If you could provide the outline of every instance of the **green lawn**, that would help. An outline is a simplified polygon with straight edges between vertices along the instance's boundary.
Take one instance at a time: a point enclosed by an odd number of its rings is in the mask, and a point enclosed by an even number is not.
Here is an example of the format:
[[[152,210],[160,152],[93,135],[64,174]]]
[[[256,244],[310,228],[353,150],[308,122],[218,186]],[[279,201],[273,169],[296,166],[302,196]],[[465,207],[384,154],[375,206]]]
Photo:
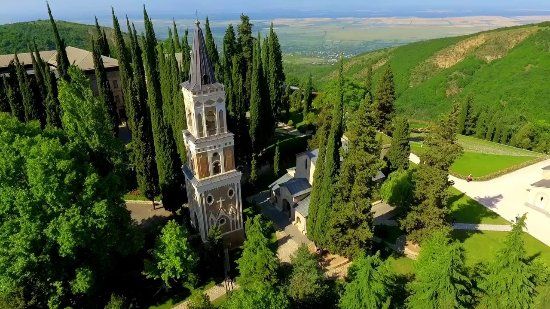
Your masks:
[[[483,153],[477,151],[491,151],[503,153],[503,148],[498,148],[506,145],[489,142],[485,143],[478,139],[474,138],[468,137],[468,141],[476,141],[478,144],[471,143],[461,144],[465,150],[461,156],[457,159],[451,167],[450,173],[458,177],[464,178],[471,174],[475,178],[489,178],[492,176],[496,176],[505,171],[512,171],[517,167],[522,167],[531,162],[535,162],[540,158],[540,154],[532,152],[524,152],[520,155],[510,155],[487,153]],[[420,155],[428,148],[419,142],[411,142],[411,152]],[[511,147],[514,151],[510,153],[517,153],[521,151]],[[499,145],[496,147],[488,143]],[[472,149],[477,148],[478,150],[473,152]]]
[[[524,156],[534,157],[538,157],[543,156],[542,154],[528,150],[515,147],[494,142],[474,137],[473,136],[457,135],[457,140],[459,144],[463,147],[464,151],[499,155]]]
[[[396,274],[401,275],[409,275],[414,273],[414,260],[411,259],[404,256],[398,257],[393,257],[393,256],[388,259],[390,263],[391,267]]]
[[[461,192],[454,188],[450,188],[451,196],[449,201],[450,207],[450,215],[455,222],[465,223],[488,224],[509,224],[509,222],[497,214]]]
[[[508,232],[482,231],[474,231],[456,230],[452,232],[453,238],[460,241],[464,247],[467,265],[471,266],[479,262],[488,261],[492,260],[497,252],[502,246],[503,241]],[[550,248],[527,233],[523,233],[523,237],[525,242],[525,247],[527,254],[532,257],[536,256],[540,257],[547,265],[550,265]]]

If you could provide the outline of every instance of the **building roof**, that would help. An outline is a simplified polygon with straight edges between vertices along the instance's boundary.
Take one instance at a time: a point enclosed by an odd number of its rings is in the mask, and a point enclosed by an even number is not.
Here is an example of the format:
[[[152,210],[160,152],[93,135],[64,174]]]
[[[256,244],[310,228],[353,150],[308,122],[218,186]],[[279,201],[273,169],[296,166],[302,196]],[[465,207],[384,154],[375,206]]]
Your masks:
[[[310,196],[307,196],[306,198],[298,202],[298,204],[296,208],[295,209],[296,212],[300,213],[303,217],[307,218],[309,212]]]
[[[304,155],[308,157],[311,161],[316,162],[318,155],[319,149],[313,149],[315,150],[306,151],[298,154],[295,156],[299,157]]]
[[[286,174],[277,179],[275,182],[271,183],[268,187],[274,190],[278,189],[281,185],[282,184],[288,181],[293,178],[293,175],[289,174],[291,173],[286,173]]]
[[[531,185],[531,186],[545,188],[550,188],[550,179],[542,179],[532,184]]]
[[[200,27],[200,23],[197,19],[195,29],[192,49],[190,66],[189,81],[183,84],[188,90],[201,90],[205,86],[215,84],[216,82],[214,70],[207,53],[205,42],[202,30]]]
[[[293,178],[282,184],[281,183],[280,187],[286,187],[292,196],[299,196],[307,193],[311,191],[311,186],[310,184],[306,178]]]
[[[89,71],[94,70],[93,53],[83,49],[67,46],[66,50],[69,63],[76,66],[83,71]],[[57,67],[57,50],[51,50],[49,51],[40,51],[39,54],[42,59],[51,66]],[[0,55],[0,70],[8,67],[10,63],[14,60],[15,54],[8,54],[6,55]],[[114,68],[118,68],[118,62],[116,59],[105,56],[101,56],[106,69]],[[31,53],[21,53],[17,55],[20,62],[26,66],[32,66]]]

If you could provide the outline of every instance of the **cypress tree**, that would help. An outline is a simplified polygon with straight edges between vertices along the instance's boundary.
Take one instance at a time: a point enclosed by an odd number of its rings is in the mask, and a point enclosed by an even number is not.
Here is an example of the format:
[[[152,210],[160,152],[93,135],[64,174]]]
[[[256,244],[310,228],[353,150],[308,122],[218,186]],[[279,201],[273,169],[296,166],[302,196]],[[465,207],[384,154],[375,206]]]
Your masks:
[[[222,80],[226,87],[226,104],[229,112],[233,107],[233,102],[231,101],[232,83],[232,64],[233,56],[237,53],[236,46],[236,41],[234,29],[232,25],[233,24],[229,24],[224,35],[223,42],[223,56],[222,60],[223,78]]]
[[[143,39],[144,52],[143,55],[146,80],[147,80],[147,100],[151,116],[152,125],[157,167],[159,178],[159,185],[162,196],[163,204],[167,209],[176,210],[182,206],[185,195],[183,185],[184,181],[181,169],[181,161],[177,154],[176,146],[169,126],[166,122],[163,113],[161,87],[159,78],[158,57],[156,47],[157,42],[153,28],[152,22],[149,18],[145,8],[144,13],[145,35]]]
[[[394,103],[396,98],[395,91],[395,86],[393,78],[393,74],[390,66],[388,65],[382,77],[381,78],[377,88],[376,101],[376,106],[378,113],[379,121],[379,125],[378,129],[387,132],[391,129],[390,128],[391,120],[395,110],[394,107]]]
[[[140,190],[148,199],[153,200],[158,191],[158,175],[155,160],[155,155],[152,134],[151,122],[146,103],[145,81],[141,50],[137,41],[137,37],[135,31],[133,33],[127,18],[128,33],[130,34],[130,46],[131,54],[127,48],[117,17],[112,9],[113,28],[115,34],[114,41],[119,62],[120,73],[120,77],[123,88],[123,92],[126,111],[128,115],[128,126],[132,135],[130,147],[131,151],[131,161],[135,170],[138,186]]]
[[[100,43],[92,38],[92,47],[93,59],[95,75],[95,79],[98,95],[101,101],[110,121],[110,128],[114,136],[118,136],[118,129],[119,121],[116,109],[116,105],[113,96],[107,76],[101,55],[101,48]]]
[[[408,169],[409,163],[410,148],[409,139],[410,133],[409,124],[405,117],[397,117],[394,121],[392,136],[392,142],[387,154],[388,163],[390,172],[400,169]]]
[[[274,133],[274,124],[269,99],[266,93],[266,88],[265,77],[262,65],[261,56],[261,45],[260,47],[261,38],[259,34],[255,44],[253,62],[253,66],[250,102],[250,124],[249,131],[254,153],[259,154],[262,149],[269,143]]]
[[[177,53],[182,51],[182,48],[176,24],[174,18],[173,20],[173,43],[176,54]]]
[[[36,101],[32,91],[30,80],[24,65],[19,62],[18,56],[19,55],[15,54],[15,59],[16,73],[18,84],[18,88],[20,92],[25,116],[25,121],[38,120],[42,119],[42,109]]]
[[[309,74],[305,84],[303,87],[303,102],[304,100],[303,113],[304,117],[310,111],[312,102],[312,93],[313,89],[312,80],[312,76],[313,75]]]
[[[95,22],[96,38],[96,43],[99,54],[105,56],[110,56],[110,49],[108,44],[108,40],[107,40],[105,31],[100,28],[102,27],[99,26],[97,17],[95,17]]]
[[[458,242],[451,242],[445,232],[440,231],[436,231],[422,246],[416,266],[415,280],[408,285],[411,295],[407,300],[407,308],[468,308],[472,307],[472,296],[471,294],[472,286],[465,266],[463,250]]]
[[[38,52],[36,54],[37,56],[35,57],[35,53],[32,52],[36,50],[36,44],[34,44],[34,49],[28,48],[31,50],[30,54],[34,72],[35,91],[34,95],[34,99],[40,102],[43,107],[46,95],[46,89],[44,79],[44,67],[43,62]]]
[[[188,29],[186,29],[183,36],[182,41],[181,47],[182,49],[182,63],[181,67],[182,75],[183,80],[185,81],[189,79],[190,61],[191,61],[190,57],[191,47],[189,46],[188,39]]]
[[[252,36],[252,25],[248,16],[241,14],[241,22],[237,29],[237,44],[239,52],[242,57],[245,70],[244,69],[242,78],[244,82],[244,97],[249,98],[251,97],[251,86],[253,66],[253,58],[254,40]]]
[[[5,75],[4,77],[3,75],[2,80],[0,86],[0,112],[11,113],[11,109],[9,103],[6,91],[7,89],[6,83],[7,83]]]
[[[206,19],[205,26],[205,40],[206,50],[211,63],[215,70],[216,76],[220,75],[220,71],[219,56],[216,44],[215,43],[210,26],[209,20],[208,16]]]
[[[62,125],[61,120],[61,108],[60,103],[58,99],[58,86],[57,81],[54,74],[50,69],[48,64],[44,63],[44,80],[46,88],[46,96],[44,104],[45,106],[45,114],[46,124],[53,127],[61,128]]]
[[[366,90],[369,95],[370,93],[371,100],[374,96],[373,89],[373,74],[372,65],[369,65],[367,69],[367,73],[365,85]]]
[[[370,249],[373,236],[373,220],[371,210],[372,199],[376,186],[373,180],[384,164],[380,159],[380,144],[377,139],[376,122],[376,115],[369,104],[363,103],[353,117],[348,131],[349,145],[347,151],[343,153],[343,160],[341,169],[334,187],[333,209],[329,218],[328,245],[337,253],[349,257],[355,257],[366,250]]]
[[[4,77],[4,88],[6,92],[6,96],[9,104],[12,116],[16,117],[19,121],[24,122],[25,120],[25,111],[22,100],[20,91],[19,90],[17,74],[17,69],[15,64],[12,60],[8,67],[8,77]]]
[[[180,71],[175,53],[176,53],[175,47],[172,43],[168,45],[167,65],[166,69],[170,72],[171,81],[170,85],[171,87],[170,92],[172,108],[171,114],[172,116],[170,120],[179,156],[182,161],[186,161],[186,151],[182,131],[187,127],[185,106],[182,92],[180,87],[182,82]],[[171,42],[176,42],[175,37]]]
[[[69,79],[68,74],[68,69],[70,65],[66,51],[65,41],[61,38],[54,19],[53,18],[51,10],[49,5],[47,2],[47,7],[48,11],[49,19],[51,23],[54,34],[56,46],[57,56],[56,54],[57,70],[59,75],[62,79],[67,80]]]
[[[170,66],[163,44],[158,44],[157,48],[159,57],[158,58],[158,64],[160,79],[160,85],[162,100],[162,109],[166,124],[172,127],[173,112],[172,95],[172,80]],[[167,40],[168,45],[170,45],[172,40],[171,31],[169,28],[169,37]]]
[[[285,78],[282,60],[282,53],[278,37],[273,28],[273,23],[271,23],[268,39],[268,59],[269,64],[268,69],[268,75],[270,99],[271,104],[276,120],[280,120],[284,108],[284,104],[282,104],[282,99],[283,95]]]
[[[248,123],[246,117],[246,107],[244,93],[244,83],[242,73],[244,69],[244,64],[240,55],[234,55],[232,61],[232,74],[231,80],[232,84],[231,89],[231,104],[228,108],[228,129],[235,134],[235,147],[237,162],[245,166],[248,166],[251,150],[251,143],[249,134]]]
[[[332,116],[325,147],[324,154],[320,151],[318,159],[318,165],[322,165],[322,171],[319,173],[322,178],[315,177],[313,190],[310,205],[316,204],[313,214],[310,207],[310,212],[308,216],[308,234],[311,234],[312,238],[319,246],[327,246],[327,232],[330,218],[331,218],[331,210],[334,194],[334,182],[337,178],[340,166],[340,155],[339,153],[343,131],[343,60],[342,56],[340,60],[339,77],[339,99],[337,103],[333,105]],[[324,145],[326,141],[322,141],[320,145]],[[316,173],[318,168],[316,165]]]

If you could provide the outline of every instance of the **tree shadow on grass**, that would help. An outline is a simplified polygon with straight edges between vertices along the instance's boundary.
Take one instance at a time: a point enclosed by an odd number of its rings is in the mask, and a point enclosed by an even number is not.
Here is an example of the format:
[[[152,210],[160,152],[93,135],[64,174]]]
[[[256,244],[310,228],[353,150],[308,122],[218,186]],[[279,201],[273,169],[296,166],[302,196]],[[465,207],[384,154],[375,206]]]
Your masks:
[[[476,201],[472,199],[468,199],[463,202],[459,202],[457,206],[451,208],[450,216],[454,222],[479,224],[482,223],[484,219],[498,220],[500,217],[498,214],[487,208]],[[462,194],[453,195],[449,200],[449,205],[451,205],[458,202],[461,198],[465,196],[463,192]],[[495,203],[503,197],[501,196],[497,196],[492,198],[492,203]]]

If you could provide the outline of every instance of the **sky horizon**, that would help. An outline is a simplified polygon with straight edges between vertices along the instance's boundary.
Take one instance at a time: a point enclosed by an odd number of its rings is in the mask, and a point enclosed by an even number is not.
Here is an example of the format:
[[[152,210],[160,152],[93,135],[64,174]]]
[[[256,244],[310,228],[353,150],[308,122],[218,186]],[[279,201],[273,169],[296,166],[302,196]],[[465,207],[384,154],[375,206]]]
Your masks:
[[[118,16],[128,15],[132,20],[142,16],[143,4],[147,9],[149,14],[153,19],[194,18],[195,14],[201,19],[208,15],[213,19],[231,19],[236,18],[242,13],[250,15],[252,19],[268,19],[280,17],[290,18],[319,17],[385,17],[398,16],[443,17],[483,15],[510,16],[550,15],[550,1],[538,0],[511,1],[507,0],[464,0],[460,1],[452,0],[424,0],[420,1],[408,0],[387,1],[383,0],[372,0],[367,3],[363,0],[342,0],[337,2],[330,0],[303,1],[289,0],[268,1],[246,0],[234,0],[230,1],[212,0],[107,0],[81,1],[76,6],[74,0],[49,0],[55,19],[91,23],[96,15],[101,20],[109,17],[113,6]],[[46,2],[39,0],[2,0],[2,11],[0,17],[0,24],[19,22],[47,18]]]

